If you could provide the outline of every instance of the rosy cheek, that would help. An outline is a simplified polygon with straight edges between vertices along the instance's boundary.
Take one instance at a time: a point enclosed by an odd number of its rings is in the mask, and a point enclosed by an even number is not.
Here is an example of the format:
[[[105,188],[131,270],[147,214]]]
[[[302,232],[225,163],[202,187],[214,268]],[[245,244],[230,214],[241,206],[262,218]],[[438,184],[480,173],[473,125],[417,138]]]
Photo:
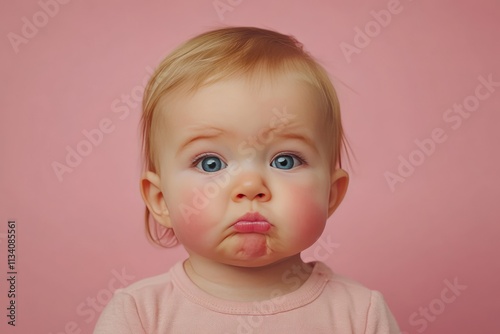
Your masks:
[[[184,191],[180,191],[174,195],[174,199],[171,201],[172,205],[169,208],[175,233],[181,241],[186,238],[190,240],[190,242],[202,241],[214,226],[207,225],[207,221],[211,221],[209,212],[210,206],[210,199],[193,189],[197,189],[195,185],[184,185],[177,189],[185,189]]]
[[[289,226],[293,229],[292,237],[295,241],[299,241],[307,243],[316,241],[323,231],[327,218],[327,213],[326,202],[322,203],[318,198],[317,190],[300,188],[301,189],[294,189],[289,198],[290,202],[288,207],[290,211],[289,217],[293,226]]]

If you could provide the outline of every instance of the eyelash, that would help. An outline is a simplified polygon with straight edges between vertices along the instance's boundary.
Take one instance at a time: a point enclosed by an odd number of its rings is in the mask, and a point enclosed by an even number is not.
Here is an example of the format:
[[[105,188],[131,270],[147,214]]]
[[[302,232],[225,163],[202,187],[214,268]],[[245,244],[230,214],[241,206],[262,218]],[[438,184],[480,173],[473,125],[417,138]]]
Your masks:
[[[277,158],[276,157],[284,155],[290,155],[296,157],[303,165],[307,165],[308,163],[304,156],[301,154],[297,152],[281,152],[275,155],[274,155],[271,161],[272,161]],[[221,157],[214,153],[204,153],[195,157],[191,162],[191,167],[195,167],[202,159],[206,157],[210,157],[214,156],[217,157],[223,161]]]
[[[191,163],[191,167],[195,167],[203,158],[210,157],[214,156],[219,158],[219,159],[223,160],[221,157],[216,154],[212,153],[204,153],[197,156],[193,159]]]
[[[300,161],[302,165],[306,165],[308,164],[307,161],[303,155],[297,152],[281,152],[277,154],[270,160],[272,161],[278,157],[279,156],[286,155],[290,155],[295,157]]]

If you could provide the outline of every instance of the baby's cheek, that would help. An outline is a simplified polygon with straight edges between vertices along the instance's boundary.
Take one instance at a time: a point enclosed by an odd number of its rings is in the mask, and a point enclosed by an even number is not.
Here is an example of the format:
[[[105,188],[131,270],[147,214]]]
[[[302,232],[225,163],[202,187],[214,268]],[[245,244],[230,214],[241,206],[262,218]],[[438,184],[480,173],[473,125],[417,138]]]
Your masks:
[[[308,243],[314,243],[321,235],[324,229],[327,218],[327,205],[318,199],[314,189],[302,189],[304,188],[295,190],[290,196],[292,197],[290,202],[293,203],[289,207],[292,232],[292,238],[296,242],[307,244]]]
[[[200,196],[200,192],[191,191],[187,191],[182,193],[178,193],[175,201],[174,208],[169,208],[175,233],[182,243],[182,240],[188,239],[192,242],[202,241],[211,230],[214,227],[207,223],[212,220],[211,210],[210,199],[204,196]]]
[[[193,193],[194,192],[186,191],[177,193],[175,199],[169,207],[170,214],[176,235],[181,238],[186,234],[191,235],[201,228],[201,220],[203,213],[201,209],[204,209],[195,202],[196,198]]]

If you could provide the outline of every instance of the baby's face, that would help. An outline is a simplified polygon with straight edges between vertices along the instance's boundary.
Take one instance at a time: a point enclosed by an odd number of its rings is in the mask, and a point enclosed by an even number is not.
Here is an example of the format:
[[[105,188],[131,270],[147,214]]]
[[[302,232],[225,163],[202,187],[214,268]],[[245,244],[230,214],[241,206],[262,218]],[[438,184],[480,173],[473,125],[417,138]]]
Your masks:
[[[156,147],[160,157],[160,187],[170,216],[163,224],[173,228],[177,237],[191,256],[197,256],[227,264],[243,266],[262,266],[299,253],[311,245],[320,237],[329,214],[332,197],[330,158],[318,107],[313,90],[307,85],[295,79],[284,77],[272,84],[268,81],[258,88],[251,86],[243,79],[232,79],[216,83],[200,89],[191,97],[181,96],[165,101],[169,111],[164,111],[161,139]],[[235,224],[244,214],[256,212],[261,216],[245,217],[242,222]]]

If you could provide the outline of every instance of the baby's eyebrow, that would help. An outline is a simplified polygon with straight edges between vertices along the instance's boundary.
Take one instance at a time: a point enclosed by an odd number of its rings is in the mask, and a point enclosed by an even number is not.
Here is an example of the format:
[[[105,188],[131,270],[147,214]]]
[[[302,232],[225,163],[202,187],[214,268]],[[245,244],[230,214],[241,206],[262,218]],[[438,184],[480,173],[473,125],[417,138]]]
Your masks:
[[[312,138],[306,134],[302,133],[302,131],[297,131],[300,127],[286,127],[283,129],[278,130],[274,128],[268,129],[260,133],[263,135],[268,136],[271,132],[276,141],[278,139],[284,140],[289,139],[301,141],[318,153],[319,153],[317,146]],[[176,156],[183,150],[188,146],[195,142],[199,140],[216,138],[228,133],[220,128],[212,127],[198,127],[194,128],[189,128],[190,132],[195,132],[182,141],[176,153]]]
[[[288,139],[295,139],[303,142],[319,153],[315,143],[313,139],[309,136],[306,135],[299,132],[290,131],[284,130],[283,132],[279,131],[276,131],[275,136],[279,138]]]
[[[196,133],[195,134],[190,136],[182,142],[182,143],[177,151],[177,153],[181,152],[181,151],[194,142],[203,139],[208,139],[217,137],[221,135],[224,131],[218,128],[212,127],[205,127],[201,128],[193,128],[188,130],[190,130]]]

